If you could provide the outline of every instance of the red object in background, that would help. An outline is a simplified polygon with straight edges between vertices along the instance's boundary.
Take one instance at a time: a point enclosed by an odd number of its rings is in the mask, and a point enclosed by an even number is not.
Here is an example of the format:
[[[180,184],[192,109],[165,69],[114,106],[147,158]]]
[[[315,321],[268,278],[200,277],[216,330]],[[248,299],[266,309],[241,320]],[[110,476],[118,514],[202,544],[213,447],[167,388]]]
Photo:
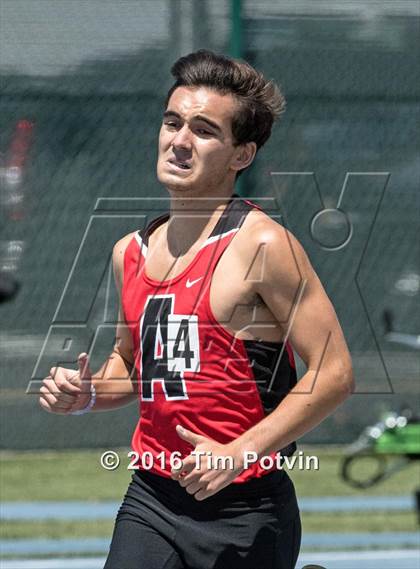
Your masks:
[[[6,158],[6,169],[14,168],[18,168],[22,169],[26,160],[31,143],[34,125],[33,122],[24,119],[17,122],[10,146]]]
[[[10,220],[15,221],[22,220],[25,216],[26,203],[25,192],[23,185],[24,169],[33,139],[34,122],[26,119],[21,119],[16,124],[12,136],[11,141],[6,153],[2,171],[3,186],[1,200],[4,207],[7,212],[7,216]]]
[[[25,245],[22,231],[24,227],[22,223],[26,216],[25,214],[28,207],[27,189],[23,183],[24,168],[28,157],[33,138],[34,123],[25,119],[21,119],[15,125],[9,146],[4,156],[0,155],[0,206],[5,218],[0,217],[0,225],[6,224],[0,242],[0,303],[12,299],[18,291],[19,283],[15,275],[19,268]]]

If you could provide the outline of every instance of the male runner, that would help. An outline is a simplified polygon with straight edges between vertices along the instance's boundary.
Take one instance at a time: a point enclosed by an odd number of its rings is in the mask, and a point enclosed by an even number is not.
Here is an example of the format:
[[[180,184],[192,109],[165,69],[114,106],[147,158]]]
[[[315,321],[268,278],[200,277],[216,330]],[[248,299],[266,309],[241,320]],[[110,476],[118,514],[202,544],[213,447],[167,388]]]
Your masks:
[[[335,311],[298,240],[256,206],[233,195],[235,178],[253,162],[256,152],[269,138],[273,122],[283,109],[285,101],[277,87],[248,64],[202,50],[179,59],[171,69],[176,81],[168,94],[159,137],[158,178],[171,195],[170,212],[152,221],[147,227],[118,241],[114,249],[113,260],[121,304],[115,349],[97,374],[91,375],[86,354],[79,355],[79,371],[53,367],[41,390],[40,404],[47,411],[64,414],[113,409],[139,398],[140,419],[132,438],[133,450],[138,453],[138,465],[117,517],[106,569],[294,569],[300,546],[300,517],[292,482],[283,469],[264,467],[259,459],[294,454],[294,441],[323,421],[354,389],[350,357]],[[297,385],[292,346],[308,367]],[[153,458],[150,471],[141,463],[144,455]]]

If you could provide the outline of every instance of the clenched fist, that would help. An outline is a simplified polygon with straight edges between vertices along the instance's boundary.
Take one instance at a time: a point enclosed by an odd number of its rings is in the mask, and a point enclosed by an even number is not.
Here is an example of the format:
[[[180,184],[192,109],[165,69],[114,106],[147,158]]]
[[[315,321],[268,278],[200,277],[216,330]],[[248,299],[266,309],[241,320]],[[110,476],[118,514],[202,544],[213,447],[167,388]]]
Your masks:
[[[53,367],[50,371],[50,375],[43,380],[40,392],[39,404],[45,410],[52,413],[63,414],[67,414],[85,408],[89,403],[91,396],[91,391],[92,375],[89,366],[88,357],[86,353],[81,353],[78,358],[78,371],[61,367]]]

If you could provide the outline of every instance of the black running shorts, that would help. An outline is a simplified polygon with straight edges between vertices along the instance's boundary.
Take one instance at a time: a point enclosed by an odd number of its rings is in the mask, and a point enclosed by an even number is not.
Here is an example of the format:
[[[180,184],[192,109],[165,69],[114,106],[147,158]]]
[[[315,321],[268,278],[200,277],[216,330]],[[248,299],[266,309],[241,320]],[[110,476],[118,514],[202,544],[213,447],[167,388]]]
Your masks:
[[[199,502],[176,481],[143,471],[135,471],[117,516],[109,553],[104,569],[294,569],[300,548],[301,532],[300,517],[293,484],[285,471],[276,471],[245,483],[232,484],[205,500]]]

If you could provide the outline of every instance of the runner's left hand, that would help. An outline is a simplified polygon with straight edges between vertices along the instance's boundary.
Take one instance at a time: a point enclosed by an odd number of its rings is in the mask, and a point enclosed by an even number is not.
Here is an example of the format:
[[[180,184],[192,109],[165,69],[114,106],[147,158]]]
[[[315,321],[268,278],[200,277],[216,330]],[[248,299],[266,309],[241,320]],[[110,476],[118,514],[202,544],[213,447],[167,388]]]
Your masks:
[[[215,494],[223,488],[227,486],[243,471],[243,458],[238,451],[233,448],[232,444],[222,444],[177,425],[176,429],[179,437],[193,446],[195,453],[203,452],[205,455],[199,457],[192,454],[184,458],[180,467],[171,471],[171,477],[184,487],[188,493],[194,495],[195,499],[199,500],[203,500]],[[223,468],[224,461],[217,461],[218,457],[227,457],[226,464],[226,468]],[[209,465],[208,457],[212,458]]]

